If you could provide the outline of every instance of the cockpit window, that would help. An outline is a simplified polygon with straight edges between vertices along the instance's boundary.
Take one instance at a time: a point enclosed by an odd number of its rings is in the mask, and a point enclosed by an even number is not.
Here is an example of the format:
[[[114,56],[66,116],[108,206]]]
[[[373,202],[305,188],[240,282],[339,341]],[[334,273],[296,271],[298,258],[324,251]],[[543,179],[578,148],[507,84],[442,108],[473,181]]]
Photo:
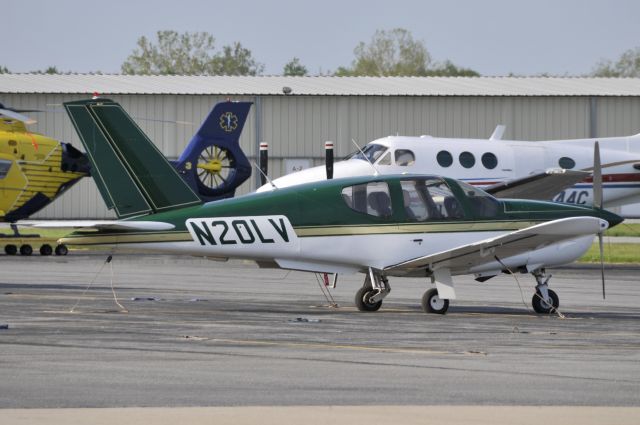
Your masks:
[[[459,203],[444,180],[431,178],[433,179],[414,179],[401,181],[401,185],[403,193],[404,208],[407,221],[447,220],[463,218],[463,211]]]
[[[392,213],[391,198],[389,192],[389,188],[386,182],[370,182],[370,183],[355,185],[343,188],[342,195],[344,202],[352,209],[356,211],[378,217],[386,218],[391,217]]]
[[[391,165],[391,154],[390,152],[386,152],[379,160],[377,164],[378,165]]]
[[[4,179],[8,173],[11,167],[12,161],[8,160],[4,160],[0,159],[0,179]]]
[[[395,161],[397,166],[412,166],[415,162],[415,157],[414,153],[410,150],[404,149],[397,149],[395,152]]]
[[[500,202],[492,196],[484,191],[469,184],[459,181],[458,183],[460,187],[464,192],[471,207],[476,216],[486,218],[494,217],[498,214]]]
[[[381,145],[375,144],[368,144],[360,151],[355,152],[344,159],[356,159],[367,160],[373,164],[383,153],[387,151],[387,147]]]

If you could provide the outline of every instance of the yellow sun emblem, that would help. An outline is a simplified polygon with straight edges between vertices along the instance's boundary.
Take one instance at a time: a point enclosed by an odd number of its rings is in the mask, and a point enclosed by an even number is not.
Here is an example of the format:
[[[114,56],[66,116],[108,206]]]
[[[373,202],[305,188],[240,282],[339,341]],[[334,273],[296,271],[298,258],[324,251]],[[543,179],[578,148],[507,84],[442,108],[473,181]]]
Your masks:
[[[226,112],[221,115],[220,120],[220,127],[226,132],[232,132],[237,128],[238,124],[238,119],[236,115],[231,112]]]

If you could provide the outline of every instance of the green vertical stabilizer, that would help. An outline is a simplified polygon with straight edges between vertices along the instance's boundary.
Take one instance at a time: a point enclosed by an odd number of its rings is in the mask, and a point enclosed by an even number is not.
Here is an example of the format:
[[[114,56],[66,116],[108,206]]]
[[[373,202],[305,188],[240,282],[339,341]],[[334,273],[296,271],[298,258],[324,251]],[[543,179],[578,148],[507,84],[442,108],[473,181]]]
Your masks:
[[[92,165],[92,174],[103,198],[109,208],[115,209],[117,216],[122,218],[168,210],[201,203],[200,199],[182,179],[162,154],[118,103],[103,98],[65,103],[64,105],[82,141]]]

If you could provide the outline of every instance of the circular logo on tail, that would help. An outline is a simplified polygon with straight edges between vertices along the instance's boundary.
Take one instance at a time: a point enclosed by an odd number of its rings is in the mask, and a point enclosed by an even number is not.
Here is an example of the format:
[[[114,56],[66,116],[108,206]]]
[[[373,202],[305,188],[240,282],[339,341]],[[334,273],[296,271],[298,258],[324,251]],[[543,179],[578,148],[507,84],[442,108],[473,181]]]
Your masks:
[[[238,124],[238,119],[236,115],[231,112],[226,112],[221,115],[220,120],[220,127],[226,132],[232,132],[237,128]]]

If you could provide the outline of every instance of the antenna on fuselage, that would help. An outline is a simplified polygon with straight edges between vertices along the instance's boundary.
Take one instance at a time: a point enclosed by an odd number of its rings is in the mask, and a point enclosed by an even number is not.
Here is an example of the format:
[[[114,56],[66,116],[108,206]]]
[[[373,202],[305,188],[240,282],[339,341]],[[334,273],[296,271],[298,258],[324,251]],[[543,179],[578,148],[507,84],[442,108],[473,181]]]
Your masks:
[[[254,167],[259,171],[261,175],[274,189],[278,189],[278,188],[272,181],[263,171],[260,167],[256,162],[252,160],[251,162]]]
[[[371,166],[374,170],[374,176],[376,176],[380,175],[380,173],[373,163],[372,163],[363,151],[359,146],[356,141],[353,138],[351,139],[353,143],[357,148],[358,150],[362,155],[365,159]]]

